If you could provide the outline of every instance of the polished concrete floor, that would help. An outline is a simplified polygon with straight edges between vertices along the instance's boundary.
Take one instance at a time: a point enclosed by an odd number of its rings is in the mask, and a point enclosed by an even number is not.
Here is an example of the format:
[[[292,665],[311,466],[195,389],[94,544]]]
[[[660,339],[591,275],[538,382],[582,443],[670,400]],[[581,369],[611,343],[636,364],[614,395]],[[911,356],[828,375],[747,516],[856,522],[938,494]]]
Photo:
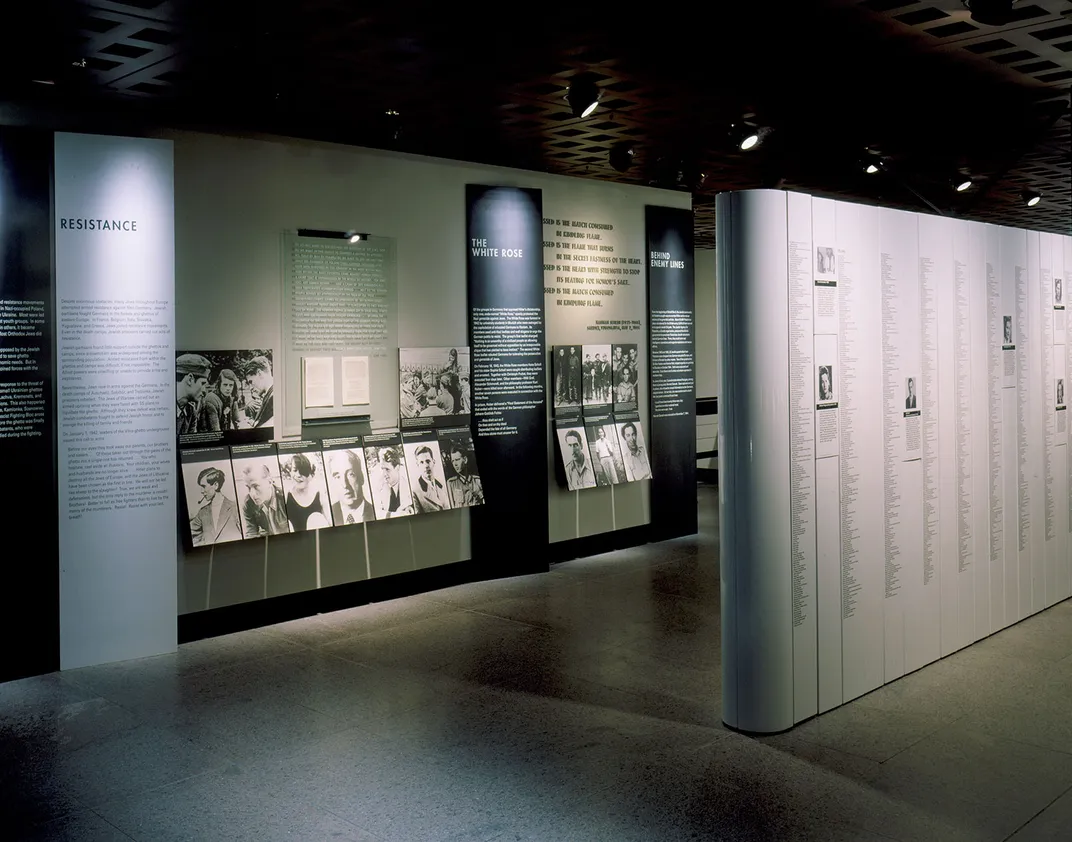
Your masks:
[[[184,646],[178,654],[0,684],[0,839],[108,840],[541,840],[936,840],[1072,840],[1072,602],[1065,603],[969,649],[776,738],[753,739],[730,732],[720,725],[718,536],[715,492],[700,489],[701,535],[560,565],[550,574],[470,585]]]

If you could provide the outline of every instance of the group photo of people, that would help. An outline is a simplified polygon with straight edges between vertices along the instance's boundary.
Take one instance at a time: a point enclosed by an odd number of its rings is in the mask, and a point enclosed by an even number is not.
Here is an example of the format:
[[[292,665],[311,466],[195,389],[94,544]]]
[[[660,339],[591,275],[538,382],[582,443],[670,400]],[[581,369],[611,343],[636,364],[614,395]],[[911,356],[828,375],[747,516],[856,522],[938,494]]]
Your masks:
[[[458,416],[471,415],[470,351],[468,347],[454,348],[399,348],[399,409],[403,427],[419,426],[425,422],[413,419],[430,419],[430,424],[435,425],[434,418],[448,416],[446,423],[458,423]]]
[[[270,440],[274,435],[274,380],[271,349],[252,349],[248,350],[180,352],[176,354],[176,427],[180,443],[204,443],[219,442],[227,444]]]

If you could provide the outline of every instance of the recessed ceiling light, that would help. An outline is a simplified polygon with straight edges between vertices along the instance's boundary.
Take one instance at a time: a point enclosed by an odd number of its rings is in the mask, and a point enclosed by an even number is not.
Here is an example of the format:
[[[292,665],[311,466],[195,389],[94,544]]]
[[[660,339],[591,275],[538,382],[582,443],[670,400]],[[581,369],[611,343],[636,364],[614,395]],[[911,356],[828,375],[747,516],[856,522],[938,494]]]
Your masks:
[[[964,192],[971,188],[973,182],[970,176],[961,176],[954,180],[954,187],[957,192]]]
[[[1038,191],[1030,190],[1026,190],[1021,193],[1022,200],[1027,207],[1033,207],[1040,203],[1042,196]]]

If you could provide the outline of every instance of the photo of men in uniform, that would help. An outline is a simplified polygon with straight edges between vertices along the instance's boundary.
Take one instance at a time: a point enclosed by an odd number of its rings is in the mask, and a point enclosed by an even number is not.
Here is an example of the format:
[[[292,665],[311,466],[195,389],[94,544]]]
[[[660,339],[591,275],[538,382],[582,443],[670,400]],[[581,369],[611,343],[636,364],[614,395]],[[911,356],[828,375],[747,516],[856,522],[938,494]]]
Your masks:
[[[372,521],[376,519],[373,505],[369,497],[364,452],[359,446],[349,448],[324,450],[324,455],[328,476],[328,485],[333,523],[337,526],[341,526]]]
[[[611,345],[583,345],[584,358],[583,371],[583,398],[585,406],[600,405],[610,405],[613,400],[613,382],[612,369],[610,357]]]
[[[650,462],[646,450],[642,425],[637,421],[628,421],[617,425],[627,480],[633,481],[651,478]]]
[[[627,480],[617,435],[613,424],[608,420],[603,423],[587,424],[586,430],[596,482],[600,486],[623,483]]]
[[[410,469],[410,476],[413,505],[416,513],[426,513],[447,510],[452,508],[437,441],[434,437],[423,437],[416,441],[406,441],[403,446],[406,462]]]
[[[440,437],[440,448],[445,479],[452,509],[485,504],[485,499],[482,484],[478,469],[471,435],[464,433]]]
[[[584,346],[572,345],[554,346],[552,350],[552,371],[554,387],[553,404],[556,409],[581,406],[585,389],[584,375],[585,367],[582,357]]]
[[[436,418],[442,418],[450,423],[464,422],[463,416],[471,415],[470,352],[468,347],[443,348],[400,348],[399,353],[399,375],[400,379],[399,408],[403,427],[434,426]]]
[[[189,519],[189,533],[193,547],[206,546],[243,539],[231,462],[226,448],[193,449],[179,455]]]
[[[265,349],[178,352],[176,358],[176,402],[177,434],[181,444],[202,443],[236,444],[271,440],[274,435],[274,380],[272,370],[272,351]]]
[[[568,490],[575,491],[596,486],[595,472],[591,464],[587,439],[583,426],[556,429],[557,435],[560,446]]]
[[[243,534],[246,539],[287,533],[291,531],[285,503],[278,460],[273,444],[262,453],[246,456],[233,452],[232,457],[237,487],[239,492]]]

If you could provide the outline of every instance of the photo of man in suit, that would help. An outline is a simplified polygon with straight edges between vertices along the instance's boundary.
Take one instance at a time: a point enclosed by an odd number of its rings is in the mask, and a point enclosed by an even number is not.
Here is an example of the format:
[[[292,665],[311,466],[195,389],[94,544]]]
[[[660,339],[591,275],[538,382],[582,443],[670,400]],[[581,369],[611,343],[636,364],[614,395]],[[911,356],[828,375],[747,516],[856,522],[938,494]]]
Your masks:
[[[1007,315],[1003,317],[1003,341],[1005,345],[1012,345],[1013,340],[1012,335],[1013,335],[1012,324],[1012,317]]]
[[[246,382],[252,393],[253,397],[247,411],[253,427],[274,427],[274,399],[273,390],[274,386],[271,361],[266,356],[256,356],[248,363],[246,369]]]
[[[905,409],[913,409],[917,408],[917,403],[915,387],[915,381],[914,377],[908,377],[906,381],[906,390]]]
[[[237,506],[235,502],[224,495],[222,490],[228,477],[218,468],[211,467],[200,471],[196,480],[201,490],[201,506],[190,522],[191,537],[194,546],[203,546],[242,539]]]
[[[243,503],[243,530],[246,538],[288,533],[291,531],[283,494],[273,478],[272,472],[267,464],[254,462],[244,466],[242,470],[242,479],[247,495]]]
[[[443,481],[436,476],[437,464],[431,447],[426,444],[420,444],[413,453],[416,463],[418,472],[412,486],[413,500],[416,511],[422,513],[445,510],[451,507],[447,489]]]
[[[339,526],[376,520],[372,504],[365,496],[365,472],[363,452],[359,449],[326,451],[331,481],[329,492],[333,500],[332,510],[334,525]]]

